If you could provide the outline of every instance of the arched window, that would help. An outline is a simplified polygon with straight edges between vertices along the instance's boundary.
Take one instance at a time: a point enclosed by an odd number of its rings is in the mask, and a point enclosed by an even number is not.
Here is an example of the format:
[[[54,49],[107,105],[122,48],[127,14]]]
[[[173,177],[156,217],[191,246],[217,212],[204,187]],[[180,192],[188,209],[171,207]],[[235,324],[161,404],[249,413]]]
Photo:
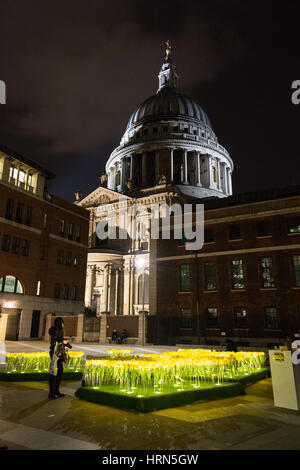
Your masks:
[[[149,304],[149,276],[146,272],[144,275],[144,304]],[[138,304],[141,305],[143,304],[143,274],[140,274],[138,278]]]
[[[21,283],[15,276],[7,275],[0,278],[0,292],[13,293],[23,294],[24,293],[22,284]]]

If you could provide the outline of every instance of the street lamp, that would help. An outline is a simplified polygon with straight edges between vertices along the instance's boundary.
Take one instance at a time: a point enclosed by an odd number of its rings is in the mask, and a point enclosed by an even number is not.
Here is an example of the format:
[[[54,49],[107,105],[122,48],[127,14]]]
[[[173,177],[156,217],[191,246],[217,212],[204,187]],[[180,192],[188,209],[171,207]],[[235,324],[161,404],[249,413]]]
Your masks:
[[[143,326],[142,343],[144,346],[145,342],[145,319],[144,304],[145,284],[145,259],[143,258],[139,258],[136,260],[136,264],[138,268],[142,268],[142,275],[143,273],[142,282],[142,306],[143,322]]]

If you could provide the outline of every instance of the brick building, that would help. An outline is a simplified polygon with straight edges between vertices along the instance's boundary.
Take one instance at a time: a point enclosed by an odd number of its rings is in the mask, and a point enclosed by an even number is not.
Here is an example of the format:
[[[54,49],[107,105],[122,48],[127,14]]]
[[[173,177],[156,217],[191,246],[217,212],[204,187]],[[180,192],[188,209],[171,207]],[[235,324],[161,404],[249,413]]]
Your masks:
[[[179,343],[224,344],[226,338],[230,338],[246,346],[269,346],[281,343],[288,336],[293,337],[298,335],[300,330],[300,185],[290,187],[239,194],[216,200],[201,200],[205,208],[205,241],[202,249],[196,252],[185,250],[185,240],[151,240],[150,273],[150,293],[149,340],[160,343]]]
[[[28,159],[2,146],[0,150],[0,322],[0,339],[14,340],[19,339],[42,338],[45,333],[46,316],[50,314],[63,315],[76,315],[83,313],[87,254],[89,214],[86,210],[47,192],[45,185],[54,175]]]

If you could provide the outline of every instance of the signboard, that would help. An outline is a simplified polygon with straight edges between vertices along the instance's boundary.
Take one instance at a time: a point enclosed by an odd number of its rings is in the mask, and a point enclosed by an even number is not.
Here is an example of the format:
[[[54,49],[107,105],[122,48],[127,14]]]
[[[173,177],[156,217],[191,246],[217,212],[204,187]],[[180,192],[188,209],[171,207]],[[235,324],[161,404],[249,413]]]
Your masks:
[[[14,308],[10,308],[2,307],[1,309],[1,313],[3,314],[14,315],[18,314],[21,311],[18,309]]]
[[[281,352],[275,352],[274,355],[274,360],[277,361],[284,361],[285,359],[284,354]]]

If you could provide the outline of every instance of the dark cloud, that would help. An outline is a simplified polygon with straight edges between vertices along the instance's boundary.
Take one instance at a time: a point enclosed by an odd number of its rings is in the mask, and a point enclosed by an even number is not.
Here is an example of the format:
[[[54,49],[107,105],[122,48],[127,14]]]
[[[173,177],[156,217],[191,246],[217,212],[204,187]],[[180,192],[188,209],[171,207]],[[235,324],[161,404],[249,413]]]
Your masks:
[[[158,74],[164,55],[164,41],[169,38],[174,46],[174,57],[182,89],[197,99],[210,116],[221,143],[230,150],[243,182],[235,171],[238,190],[249,189],[249,157],[258,164],[262,155],[266,156],[270,147],[264,140],[264,135],[270,140],[274,128],[278,142],[278,127],[287,132],[285,127],[279,126],[274,114],[273,90],[278,96],[278,117],[284,112],[288,114],[289,129],[293,128],[293,119],[300,119],[290,104],[289,90],[290,82],[296,78],[296,63],[291,61],[297,23],[296,2],[276,7],[274,2],[206,1],[191,3],[179,0],[158,2],[73,0],[67,1],[1,0],[0,78],[7,84],[7,105],[0,107],[0,136],[3,143],[40,162],[58,174],[53,189],[64,197],[71,198],[73,189],[79,185],[88,192],[97,185],[96,175],[100,174],[111,151],[118,145],[130,115],[139,103],[156,91]],[[282,137],[282,142],[272,148],[272,157],[280,161],[282,151],[286,151],[286,139]],[[281,170],[275,171],[269,185],[280,183]],[[289,134],[289,154],[296,152],[295,142]],[[282,185],[289,177],[282,175]],[[258,179],[258,187],[264,181]]]

